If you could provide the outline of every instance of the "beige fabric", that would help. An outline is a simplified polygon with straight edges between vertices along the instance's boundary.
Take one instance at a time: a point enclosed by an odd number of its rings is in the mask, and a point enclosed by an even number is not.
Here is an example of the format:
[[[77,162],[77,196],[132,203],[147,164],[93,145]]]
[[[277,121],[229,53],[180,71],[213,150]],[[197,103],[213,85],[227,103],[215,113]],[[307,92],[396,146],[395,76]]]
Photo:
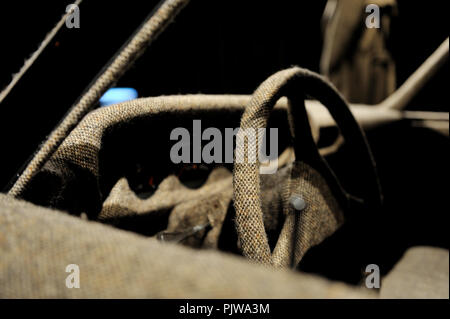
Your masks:
[[[357,0],[329,0],[336,4],[335,10],[324,16],[325,31],[324,44],[321,60],[321,70],[350,102],[354,103],[377,104],[393,93],[396,87],[396,74],[394,61],[387,47],[390,31],[390,20],[396,13],[396,0],[365,1]],[[380,28],[366,28],[365,19],[370,14],[365,12],[365,7],[370,4],[377,4],[380,8]]]
[[[161,229],[166,235],[186,232],[195,227],[208,226],[188,237],[185,243],[192,247],[217,248],[218,240],[225,217],[232,197],[231,174],[227,169],[221,167],[212,171],[204,185],[198,189],[190,189],[181,184],[178,178],[172,175],[162,181],[154,194],[149,199],[141,199],[130,189],[125,177],[119,180],[103,204],[102,210],[99,216],[100,221],[114,224],[119,218],[132,218],[137,215],[152,214],[169,214],[167,229]],[[212,228],[207,231],[208,227]]]
[[[95,209],[100,209],[112,189],[99,189],[105,177],[99,172],[107,162],[111,162],[114,158],[104,158],[100,160],[101,153],[108,141],[108,132],[127,125],[132,129],[134,125],[129,123],[143,121],[142,132],[129,136],[130,139],[143,139],[139,147],[144,148],[156,147],[158,141],[161,145],[168,144],[170,129],[181,126],[192,125],[192,120],[199,119],[221,129],[225,127],[239,127],[239,121],[243,111],[243,106],[250,100],[250,96],[244,95],[184,95],[182,96],[167,96],[144,98],[134,100],[96,110],[88,114],[64,141],[50,159],[28,184],[21,197],[44,206],[50,206],[75,213],[88,212],[89,208],[86,203],[96,201]],[[282,100],[274,113],[275,125],[281,129],[287,126],[286,113],[286,101]],[[162,158],[170,152],[159,150],[158,155],[152,158]],[[118,172],[122,165],[115,169],[119,177],[114,185],[126,172]],[[155,141],[152,136],[164,136],[168,139]],[[140,150],[134,150],[129,155],[132,159]],[[110,141],[110,147],[119,148],[114,141]],[[228,118],[228,121],[218,123],[218,118]],[[287,140],[288,135],[280,136],[280,140]],[[116,189],[125,187],[125,180]],[[117,153],[121,153],[121,149],[117,149],[111,156]],[[76,197],[72,202],[67,202],[72,196]],[[168,166],[167,161],[160,165]],[[103,212],[103,217],[109,213]],[[96,216],[99,211],[93,212]],[[151,211],[153,206],[148,206]],[[54,184],[53,188],[48,186]]]
[[[172,256],[170,250],[173,245],[161,246],[152,236],[167,241],[179,242],[192,247],[220,249],[220,242],[225,242],[234,253],[240,250],[250,259],[281,267],[296,266],[309,248],[333,233],[343,223],[343,208],[329,185],[333,184],[308,163],[283,160],[286,164],[274,174],[260,177],[257,171],[249,171],[245,164],[235,164],[233,185],[230,171],[224,167],[213,168],[204,185],[197,189],[189,189],[173,174],[166,175],[152,196],[146,199],[138,197],[133,185],[133,178],[139,175],[145,179],[145,170],[155,174],[165,175],[170,170],[163,156],[168,154],[167,141],[162,139],[173,128],[192,124],[192,119],[202,119],[206,126],[215,126],[219,117],[222,128],[238,126],[244,104],[248,103],[241,120],[241,127],[267,127],[268,115],[281,95],[278,89],[289,83],[299,84],[300,93],[307,93],[310,88],[314,97],[323,89],[326,94],[318,96],[333,105],[333,114],[342,109],[343,114],[340,120],[350,117],[350,125],[346,126],[343,134],[347,139],[349,131],[358,138],[371,164],[371,158],[363,135],[344,102],[335,90],[316,74],[299,68],[293,68],[279,72],[264,82],[251,99],[247,96],[166,96],[134,100],[94,111],[87,115],[63,142],[50,159],[28,184],[21,196],[30,201],[87,217],[90,222],[70,218],[59,211],[50,216],[45,209],[22,203],[36,215],[36,220],[25,214],[14,216],[14,221],[4,233],[19,234],[23,241],[19,250],[6,250],[9,254],[4,263],[8,273],[21,254],[31,254],[23,247],[29,239],[41,260],[25,259],[25,263],[43,265],[38,271],[46,278],[69,259],[87,269],[93,287],[104,287],[105,292],[94,291],[79,296],[160,296],[175,297],[204,296],[210,292],[212,296],[279,297],[289,296],[291,292],[281,293],[267,279],[261,280],[271,287],[254,294],[252,276],[254,264],[237,259],[248,267],[241,277],[239,264],[227,266],[226,257],[201,251],[175,247]],[[284,144],[292,138],[287,119],[292,114],[285,107],[272,110],[271,119],[280,130],[279,142]],[[50,292],[46,290],[46,284],[25,274],[20,267],[13,277],[23,277],[40,290],[35,296],[68,295],[49,282]],[[292,212],[289,203],[289,195],[294,192],[303,196],[308,206],[301,214]],[[258,220],[245,219],[241,205],[249,203],[258,205],[252,216]],[[149,236],[145,237],[134,235],[93,222],[98,221]],[[226,222],[236,220],[238,241],[230,229],[224,230]],[[226,286],[221,287],[222,274],[231,272],[235,276]],[[200,263],[206,263],[221,275],[208,275]],[[12,294],[18,289],[12,282],[5,280]],[[267,251],[271,260],[258,259],[262,251]],[[142,279],[141,271],[154,269],[149,276]],[[93,268],[106,266],[104,276]],[[320,284],[314,284],[306,296],[316,289],[322,289]],[[132,171],[137,164],[146,166],[144,170]],[[15,207],[17,203],[5,197],[4,201]],[[303,296],[302,292],[292,289],[293,296]],[[176,256],[189,265],[183,268]],[[159,272],[165,266],[170,274]],[[56,260],[56,266],[49,264],[49,260]],[[255,258],[247,252],[253,248]],[[12,214],[7,214],[5,218],[9,221]],[[27,237],[21,234],[30,229]],[[309,133],[313,145],[314,134]],[[232,199],[237,210],[233,212]],[[46,226],[40,226],[40,217]]]
[[[376,106],[380,110],[403,110],[411,101],[433,77],[438,72],[448,59],[449,53],[449,38],[447,37],[440,45],[403,83],[397,90]]]
[[[212,251],[200,251],[170,244],[163,244],[153,240],[111,227],[69,216],[61,212],[40,207],[0,194],[0,298],[371,298],[376,296],[366,289],[350,287],[342,283],[331,282],[315,276],[287,271],[275,271],[247,262],[241,257],[237,257]],[[67,288],[65,282],[68,275],[65,271],[67,264],[77,264],[80,269],[80,288]]]
[[[42,205],[68,210],[73,214],[88,213],[88,218],[131,230],[139,228],[143,221],[156,223],[168,218],[167,228],[162,225],[157,230],[173,233],[188,231],[194,227],[208,224],[208,228],[187,239],[184,243],[195,247],[216,248],[225,215],[229,207],[233,190],[232,186],[231,173],[224,168],[214,170],[206,183],[200,189],[192,190],[182,185],[174,175],[170,175],[161,182],[156,192],[148,199],[140,199],[131,188],[122,167],[117,166],[113,173],[119,177],[111,189],[103,187],[105,176],[100,171],[105,164],[114,160],[114,154],[123,153],[119,148],[107,157],[100,158],[110,131],[141,119],[146,123],[141,134],[130,136],[130,139],[154,135],[150,132],[157,132],[158,136],[166,136],[165,131],[181,125],[177,119],[183,119],[189,126],[192,119],[213,120],[218,117],[227,117],[230,121],[220,124],[229,127],[238,127],[244,105],[250,100],[251,96],[188,95],[184,96],[165,96],[139,99],[99,109],[87,115],[65,140],[39,173],[35,175],[23,194],[23,198]],[[266,228],[268,232],[276,232],[280,221],[282,184],[288,175],[286,170],[277,174],[265,176],[263,184],[264,200],[263,207]],[[274,114],[276,128],[286,126],[286,101],[281,99]],[[136,147],[155,147],[151,139],[144,143]],[[283,165],[293,161],[288,155],[286,160],[281,158],[279,164]],[[164,151],[160,151],[156,157],[162,158]],[[165,117],[164,121],[153,120],[159,117]],[[113,147],[118,148],[114,140],[110,143]],[[136,155],[126,153],[131,158]],[[167,162],[158,164],[167,166]],[[232,241],[231,246],[238,245]],[[280,139],[288,140],[281,135]],[[281,186],[273,188],[273,184]],[[155,168],[150,171],[159,171]],[[161,126],[151,127],[156,124]]]
[[[382,281],[380,296],[382,298],[406,298],[411,299],[415,298],[420,299],[449,299],[449,253],[448,249],[432,247],[419,246],[408,249],[402,258]]]
[[[231,120],[223,125],[230,127],[239,119],[244,102],[250,103],[243,118],[241,128],[245,129],[247,116],[259,108],[262,98],[273,98],[271,107],[275,106],[277,89],[296,76],[315,77],[312,73],[296,68],[277,73],[262,85],[250,101],[247,96],[169,96],[140,99],[96,110],[83,119],[29,184],[29,188],[24,193],[24,198],[45,205],[67,210],[76,214],[86,212],[90,218],[132,230],[142,224],[143,217],[159,223],[167,216],[169,222],[166,229],[160,227],[157,231],[182,232],[194,227],[208,224],[213,229],[199,232],[200,237],[207,232],[205,240],[197,238],[191,246],[217,247],[218,238],[231,199],[232,191],[229,178],[212,179],[200,189],[193,191],[181,186],[173,176],[165,180],[151,198],[144,200],[137,198],[124,176],[126,169],[119,163],[108,173],[101,169],[109,162],[115,162],[114,154],[125,152],[132,162],[134,155],[128,150],[122,151],[114,140],[107,142],[108,134],[115,129],[128,125],[133,128],[140,119],[146,124],[142,134],[127,137],[131,139],[140,139],[142,135],[151,136],[148,126],[157,124],[153,131],[163,137],[170,128],[179,126],[179,118],[188,121],[197,118],[207,119],[222,113]],[[256,214],[257,222],[251,221],[247,224],[242,224],[241,203],[248,203],[249,199],[258,201],[247,188],[261,191],[259,173],[257,179],[250,179],[254,172],[242,171],[235,177],[246,179],[235,183],[235,206],[239,208],[236,218],[241,247],[245,255],[249,257],[247,243],[260,255],[261,248],[271,255],[266,232],[275,231],[280,223],[279,213],[283,212],[287,216],[283,230],[274,251],[274,263],[278,266],[296,265],[308,249],[330,235],[342,224],[343,214],[326,182],[313,168],[301,163],[295,163],[278,182],[270,195],[270,186],[263,193],[266,199]],[[301,229],[292,230],[297,221],[290,209],[288,201],[290,194],[285,192],[287,184],[291,191],[303,195],[308,203],[308,208],[298,219]],[[112,178],[109,174],[119,177],[110,189],[104,180]],[[102,159],[105,150],[108,143],[115,151]],[[284,125],[280,121],[286,113],[279,113],[276,128]],[[253,124],[248,127],[265,127],[265,123]],[[159,123],[158,118],[165,116],[166,122]],[[130,222],[134,223],[133,229],[129,227]],[[260,227],[256,231],[251,227]],[[280,136],[280,141],[287,140]],[[322,79],[316,78],[321,83]]]
[[[324,239],[333,233],[343,222],[343,213],[326,182],[319,173],[303,162],[294,162],[290,175],[284,182],[282,200],[284,213],[287,217],[273,253],[270,249],[265,227],[262,206],[259,168],[261,163],[249,160],[249,150],[258,150],[258,139],[250,140],[246,138],[240,147],[236,147],[233,179],[234,191],[234,204],[236,212],[236,223],[240,246],[244,255],[250,259],[262,264],[287,267],[296,266],[304,254],[310,247],[318,244]],[[311,72],[295,67],[277,73],[270,77],[256,90],[241,119],[241,130],[265,128],[269,119],[269,115],[276,102],[282,95],[282,91],[290,82],[303,77],[315,77]],[[303,197],[308,206],[303,212],[294,212],[289,205],[289,199],[292,194],[297,194]],[[244,159],[241,164],[237,159]],[[307,92],[309,88],[301,88]]]
[[[105,219],[119,217],[126,212],[130,212],[126,214],[142,214],[147,212],[163,210],[174,206],[180,203],[193,201],[198,203],[223,192],[228,193],[231,200],[231,173],[224,168],[217,168],[209,175],[208,179],[202,187],[198,189],[190,189],[180,183],[178,178],[173,175],[168,177],[160,183],[157,190],[152,196],[147,199],[139,199],[136,195],[130,188],[125,178],[120,179],[111,191],[109,195],[104,202],[102,210],[99,216],[100,220]]]
[[[95,104],[106,90],[114,84],[131,64],[139,57],[150,43],[154,41],[157,37],[167,26],[190,0],[166,0],[161,5],[149,19],[143,24],[130,41],[108,66],[83,95],[79,101],[72,108],[69,113],[52,133],[27,166],[9,192],[10,195],[15,196],[21,195],[35,173],[36,174],[62,142],[66,138],[70,131],[89,111],[93,109]]]
[[[334,233],[344,222],[344,216],[342,211],[334,197],[326,182],[319,173],[307,165],[301,162],[295,162],[292,167],[290,176],[286,180],[284,184],[283,201],[283,207],[286,218],[277,243],[272,256],[274,265],[282,267],[296,266],[310,247],[320,244],[323,240]],[[307,202],[307,208],[300,212],[296,212],[289,203],[289,199],[292,194],[300,195]]]
[[[138,216],[161,215],[168,215],[168,223],[167,228],[161,230],[157,235],[162,235],[170,241],[172,237],[176,241],[182,237],[182,243],[193,247],[212,248],[217,249],[219,239],[226,214],[235,213],[228,210],[232,207],[231,202],[233,190],[232,183],[232,173],[224,167],[218,167],[212,171],[203,185],[197,189],[190,189],[183,185],[176,176],[172,175],[162,181],[153,195],[146,199],[138,198],[134,192],[129,186],[126,178],[121,178],[113,188],[105,201],[98,217],[99,221],[120,227],[122,220],[129,220],[135,218],[135,222],[139,223]],[[288,211],[289,204],[282,198],[286,182],[289,178],[292,167],[292,162],[279,168],[278,173],[261,176],[262,207],[265,230],[274,237],[279,237],[277,231],[284,219],[283,211]],[[291,237],[285,228],[283,237],[286,241]],[[238,242],[229,242],[228,246],[237,247]],[[193,233],[192,229],[201,226],[206,226]],[[309,219],[312,217],[310,213],[301,217]],[[320,234],[322,229],[311,230],[315,233]],[[288,257],[291,252],[284,252],[283,256]],[[309,229],[304,236],[310,236]],[[319,228],[324,225],[314,225]]]

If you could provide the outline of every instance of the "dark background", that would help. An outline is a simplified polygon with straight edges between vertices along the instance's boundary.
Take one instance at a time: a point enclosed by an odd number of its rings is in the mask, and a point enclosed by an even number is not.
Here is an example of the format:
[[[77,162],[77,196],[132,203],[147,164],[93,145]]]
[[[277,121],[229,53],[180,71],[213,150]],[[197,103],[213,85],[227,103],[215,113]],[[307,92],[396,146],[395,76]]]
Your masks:
[[[193,0],[120,81],[117,86],[130,86],[136,88],[141,96],[186,93],[213,93],[250,94],[263,80],[276,71],[293,65],[297,65],[318,71],[322,43],[320,25],[320,19],[325,4],[324,0],[271,2],[222,0]],[[355,267],[374,262],[380,264],[383,272],[387,271],[408,246],[423,244],[448,247],[448,139],[424,129],[414,129],[402,122],[367,133],[378,164],[386,200],[385,210],[367,221],[371,225],[336,236],[321,246],[324,252],[313,249],[305,258],[302,267],[303,271],[318,271],[335,279],[357,280],[352,277],[340,278],[351,259],[358,255],[362,256]],[[63,27],[47,49],[0,106],[1,163],[0,186],[5,186],[21,167],[77,99],[90,82],[156,5],[157,1],[130,0],[126,1],[86,0],[80,5],[81,29],[68,29]],[[390,47],[397,66],[398,85],[402,83],[435,49],[448,35],[449,1],[414,1],[399,0],[399,17],[393,21]],[[62,15],[69,1],[17,1],[0,4],[1,57],[0,62],[0,87],[4,87],[18,70]],[[414,109],[448,111],[448,63],[421,92],[407,108]],[[339,170],[346,151],[345,147],[336,157],[335,168]],[[318,266],[314,253],[324,261]],[[330,261],[337,266],[330,272]]]

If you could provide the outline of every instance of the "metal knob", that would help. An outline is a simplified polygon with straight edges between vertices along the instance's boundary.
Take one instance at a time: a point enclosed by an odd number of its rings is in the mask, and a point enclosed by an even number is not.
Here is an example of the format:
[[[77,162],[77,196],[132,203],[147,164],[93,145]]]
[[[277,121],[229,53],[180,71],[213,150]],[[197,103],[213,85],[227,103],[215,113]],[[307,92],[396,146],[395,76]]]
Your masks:
[[[292,195],[290,199],[290,203],[295,210],[300,211],[304,210],[306,207],[306,203],[302,196],[295,194],[296,195]]]

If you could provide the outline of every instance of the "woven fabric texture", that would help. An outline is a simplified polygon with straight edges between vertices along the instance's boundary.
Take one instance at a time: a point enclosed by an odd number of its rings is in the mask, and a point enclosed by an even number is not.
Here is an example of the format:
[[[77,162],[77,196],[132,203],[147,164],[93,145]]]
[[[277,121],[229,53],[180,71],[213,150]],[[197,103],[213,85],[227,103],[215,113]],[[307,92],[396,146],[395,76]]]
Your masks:
[[[244,106],[249,100],[250,96],[202,95],[187,95],[183,96],[165,96],[139,99],[99,109],[88,114],[64,141],[43,168],[32,177],[20,197],[41,205],[50,206],[76,213],[94,211],[98,213],[104,200],[117,180],[127,174],[124,167],[127,163],[119,161],[111,173],[113,181],[107,186],[103,186],[105,178],[104,166],[125,152],[129,152],[126,157],[135,160],[139,152],[149,148],[159,149],[158,153],[150,154],[147,166],[152,165],[152,159],[159,160],[167,166],[169,150],[167,146],[171,129],[181,126],[185,127],[192,126],[192,120],[201,119],[204,123],[217,127],[239,127],[239,121]],[[285,101],[280,101],[278,109],[278,123],[280,127],[286,126]],[[74,193],[81,193],[72,202],[70,195]],[[136,140],[132,150],[124,149]],[[96,203],[95,207],[88,207],[87,201]],[[225,119],[225,123],[218,123],[217,117]],[[119,130],[121,132],[111,136],[110,132]],[[112,149],[105,155],[104,149]],[[139,127],[139,131],[135,132],[135,127]],[[118,140],[124,140],[122,145]],[[78,188],[75,184],[83,185]],[[54,188],[48,185],[55,184]],[[163,137],[158,139],[153,136]],[[163,140],[164,135],[168,138]]]
[[[331,16],[325,15],[323,23],[324,31],[324,45],[321,58],[321,73],[327,76],[331,81],[350,102],[355,103],[373,104],[380,103],[396,90],[396,67],[389,46],[392,19],[397,15],[397,4],[395,0],[370,0],[366,1],[356,0],[347,0],[345,1],[329,1],[336,5]],[[379,28],[368,28],[364,23],[368,16],[364,9],[369,5],[377,5],[380,11]]]
[[[289,104],[289,120],[293,137],[296,157],[300,154],[309,152],[318,154],[315,160],[312,155],[304,155],[311,163],[305,163],[299,158],[294,162],[291,175],[286,180],[287,185],[283,194],[284,212],[287,216],[276,247],[272,252],[267,238],[261,203],[260,172],[260,162],[251,158],[251,150],[259,150],[258,134],[255,139],[248,138],[243,134],[241,138],[242,143],[236,147],[233,176],[234,196],[234,204],[236,212],[236,222],[240,245],[245,256],[259,263],[277,266],[296,266],[306,251],[312,246],[318,244],[335,231],[343,222],[343,210],[346,206],[345,199],[346,194],[329,170],[325,170],[325,177],[309,165],[316,162],[319,167],[324,167],[307,125],[306,112],[303,105],[299,105],[297,98],[295,103]],[[263,82],[254,93],[241,119],[241,131],[246,132],[250,129],[256,130],[267,127],[269,116],[277,100],[286,95],[291,99],[297,95],[302,99],[306,94],[310,94],[331,104],[339,103],[342,110],[350,115],[347,119],[345,129],[355,128],[353,135],[360,144],[362,152],[366,152],[368,167],[373,166],[373,160],[362,132],[349,112],[348,106],[330,84],[315,73],[296,67],[276,73]],[[300,195],[306,203],[306,210],[293,212],[289,205],[289,198],[293,195]],[[294,143],[305,138],[302,133],[310,137],[309,145],[315,145],[307,149],[298,149],[303,146]],[[379,185],[374,185],[373,198],[380,198]],[[295,118],[293,114],[304,115],[304,119]],[[345,200],[338,203],[338,196]],[[303,113],[299,112],[299,107],[303,107]],[[376,171],[373,179],[376,181]],[[303,124],[304,128],[298,128]],[[333,192],[331,188],[338,190]]]
[[[143,25],[139,29],[130,40],[102,73],[82,96],[48,138],[29,163],[9,192],[10,196],[20,196],[31,179],[40,169],[52,155],[69,133],[88,112],[92,110],[104,92],[115,83],[140,55],[144,52],[148,45],[158,37],[187,3],[190,0],[167,0],[162,3]]]
[[[383,279],[380,294],[381,298],[430,299],[449,299],[449,250],[437,247],[417,246],[407,250],[404,255],[387,276]]]
[[[227,215],[234,216],[234,211],[229,211],[233,194],[231,173],[224,167],[213,170],[204,185],[198,189],[190,189],[184,186],[175,175],[165,172],[155,193],[150,198],[138,198],[134,188],[130,171],[138,161],[147,167],[147,171],[163,171],[170,159],[163,156],[169,154],[167,143],[163,138],[174,127],[190,125],[190,121],[199,118],[207,125],[217,126],[217,116],[228,121],[222,121],[222,126],[237,127],[246,104],[259,104],[262,96],[270,96],[275,107],[271,119],[273,126],[283,128],[285,133],[280,133],[280,140],[289,143],[290,135],[287,118],[287,100],[273,97],[278,93],[266,84],[281,79],[280,86],[303,71],[299,67],[277,73],[257,90],[253,98],[249,96],[211,96],[203,95],[167,96],[139,99],[99,109],[87,115],[65,140],[41,170],[35,174],[21,197],[37,204],[68,211],[73,214],[86,213],[89,219],[103,222],[151,236],[164,232],[164,236],[186,233],[197,227],[204,227],[191,236],[187,236],[185,243],[194,247],[217,248],[223,224]],[[256,250],[265,250],[267,258],[274,249],[274,264],[285,267],[297,265],[307,250],[333,233],[343,223],[343,212],[324,178],[313,168],[304,163],[295,163],[272,175],[264,175],[263,180],[249,179],[252,175],[248,171],[242,173],[247,180],[238,191],[234,190],[234,206],[239,208],[240,203],[255,199],[255,188],[262,190],[261,210],[256,213],[258,224],[253,221],[242,227],[240,209],[236,217],[238,236],[241,240],[236,244],[232,238],[229,245],[239,247],[245,255],[249,257],[246,241],[242,239],[247,236]],[[300,215],[291,210],[288,197],[294,192],[303,195],[309,204],[307,210]],[[245,114],[240,128],[246,129]],[[268,117],[265,122],[253,127],[267,126]],[[246,108],[246,114],[252,110],[251,105]],[[158,136],[162,138],[145,139],[151,136]],[[310,77],[311,73],[305,72],[304,77]],[[253,192],[248,192],[248,187],[254,188]],[[256,232],[250,227],[260,227]]]
[[[366,289],[350,287],[341,283],[332,282],[315,276],[288,271],[270,270],[237,257],[210,250],[204,251],[197,251],[177,245],[160,243],[155,240],[94,222],[87,221],[53,210],[41,207],[0,194],[0,298],[7,298],[372,298],[377,296]],[[80,288],[67,289],[65,280],[69,274],[65,270],[68,264],[78,264],[80,271]]]
[[[2,238],[2,259],[0,277],[5,296],[40,297],[248,297],[306,298],[311,297],[374,297],[368,290],[333,283],[313,276],[269,269],[253,262],[284,268],[296,267],[310,247],[317,245],[342,225],[347,202],[347,195],[327,170],[313,161],[299,161],[295,136],[301,133],[292,126],[299,119],[288,100],[281,98],[287,85],[298,84],[301,97],[311,89],[315,98],[319,88],[325,89],[324,99],[335,107],[334,114],[340,107],[351,116],[348,106],[322,78],[311,72],[298,68],[292,68],[277,73],[262,84],[252,96],[201,95],[165,96],[139,99],[99,109],[88,114],[67,137],[40,170],[31,176],[20,196],[33,204],[2,196],[2,234],[12,234]],[[183,170],[186,166],[171,164],[169,136],[174,127],[190,127],[195,119],[201,119],[203,127],[216,127],[223,132],[227,128],[279,128],[279,150],[289,149],[294,138],[295,162],[288,150],[280,156],[279,169],[275,174],[259,175],[259,163],[235,163],[206,166],[207,175],[200,187],[189,187],[183,183],[183,176],[175,173],[177,167]],[[86,290],[69,290],[64,285],[65,272],[58,274],[67,264],[78,264],[83,271]],[[351,134],[367,152],[366,161],[372,164],[365,140],[358,126],[347,125],[342,133],[345,139]],[[308,206],[302,212],[293,211],[289,201],[292,194],[301,195]],[[318,156],[317,137],[305,111],[304,120],[309,123],[306,130]],[[379,195],[375,178],[365,198],[376,202]],[[217,250],[242,254],[250,260],[222,253]],[[151,194],[141,190],[150,184],[155,188]],[[160,241],[181,243],[199,250]],[[300,78],[312,81],[296,83]],[[66,216],[65,212],[83,217]],[[21,278],[15,284],[12,278]],[[242,150],[238,146],[235,156]],[[58,209],[53,211],[40,206]]]
[[[204,123],[217,124],[217,117],[224,117],[230,120],[220,125],[238,126],[245,104],[250,100],[250,96],[223,96],[190,95],[186,96],[167,96],[152,98],[139,99],[99,109],[89,114],[71,133],[41,170],[32,179],[22,197],[37,204],[65,210],[76,215],[87,213],[89,219],[111,224],[117,227],[135,231],[151,236],[163,231],[174,233],[186,231],[200,225],[208,226],[183,242],[194,247],[216,248],[224,219],[230,205],[233,190],[231,172],[224,167],[218,167],[212,171],[205,183],[199,189],[191,189],[183,185],[176,175],[168,173],[164,177],[153,195],[148,198],[139,198],[129,181],[129,167],[139,160],[141,150],[158,149],[158,154],[151,152],[142,161],[150,172],[161,171],[157,167],[167,166],[168,159],[161,154],[168,154],[167,143],[163,138],[173,127],[191,125],[192,119],[200,118]],[[280,201],[282,188],[273,188],[274,180],[278,186],[287,176],[286,169],[272,176],[267,174],[263,187],[265,194],[264,208],[267,230],[277,236],[276,231],[281,221],[280,214],[283,209]],[[277,107],[276,126],[286,126],[286,101],[281,100]],[[154,139],[144,140],[142,136],[153,136],[156,134],[161,137],[158,141]],[[125,149],[133,140],[138,142],[133,144],[133,149]],[[280,159],[280,166],[287,162]],[[238,245],[232,241],[231,246]],[[140,127],[136,134],[136,127]],[[119,136],[123,143],[118,141]]]

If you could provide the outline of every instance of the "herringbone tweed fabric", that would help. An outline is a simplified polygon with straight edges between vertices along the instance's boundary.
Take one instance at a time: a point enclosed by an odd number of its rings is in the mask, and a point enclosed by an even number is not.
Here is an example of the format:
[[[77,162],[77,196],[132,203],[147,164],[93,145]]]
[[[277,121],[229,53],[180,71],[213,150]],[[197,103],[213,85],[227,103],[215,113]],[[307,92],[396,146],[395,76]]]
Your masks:
[[[99,109],[89,114],[69,135],[51,158],[38,173],[34,175],[21,197],[37,204],[68,211],[73,214],[87,213],[89,219],[111,224],[150,235],[154,235],[158,231],[178,232],[207,223],[209,227],[199,232],[195,238],[189,238],[188,243],[193,246],[216,247],[223,221],[231,200],[232,190],[231,173],[225,167],[214,169],[205,183],[200,189],[191,189],[183,185],[175,175],[166,170],[170,163],[168,143],[170,130],[175,127],[192,125],[192,119],[201,119],[202,123],[217,126],[217,117],[225,119],[220,125],[228,127],[238,127],[243,108],[251,96],[222,96],[188,95],[186,96],[168,96],[139,99]],[[138,197],[130,183],[130,170],[134,169],[135,162],[141,162],[151,174],[162,171],[164,177],[155,193],[151,197],[144,199]],[[280,200],[281,189],[273,188],[271,182],[274,178],[283,179],[284,175],[277,174],[272,177],[267,176],[266,199],[266,225],[269,231],[275,231],[279,222]],[[280,101],[277,110],[275,126],[287,126],[286,115],[286,101]]]
[[[308,93],[323,101],[342,128],[344,137],[349,137],[349,133],[353,127],[351,140],[356,141],[360,147],[360,151],[365,157],[369,174],[373,174],[372,189],[368,191],[366,199],[380,200],[380,192],[375,170],[371,171],[374,165],[370,151],[361,130],[350,113],[347,105],[336,90],[317,74],[297,67],[293,67],[276,73],[263,82],[254,93],[241,119],[241,133],[251,129],[256,130],[267,127],[269,116],[277,100],[285,95],[296,100],[296,104],[290,103],[290,121],[296,157],[301,155],[312,163],[305,164],[300,157],[294,162],[291,175],[286,180],[287,185],[283,194],[284,212],[287,217],[276,247],[271,251],[266,233],[261,202],[260,173],[260,163],[251,159],[249,150],[258,149],[259,139],[241,138],[242,143],[236,146],[233,177],[234,193],[234,204],[236,212],[236,222],[240,245],[245,256],[259,263],[278,266],[296,266],[308,248],[319,243],[334,232],[343,222],[343,209],[345,209],[345,200],[339,204],[336,199],[341,195],[346,196],[345,191],[341,190],[338,182],[333,185],[337,191],[333,194],[329,185],[334,179],[332,174],[327,174],[328,180],[308,164],[323,166],[320,157],[312,160],[312,155],[303,155],[306,152],[314,153],[315,146],[311,149],[301,149],[300,141],[310,139],[309,144],[303,141],[304,145],[314,145],[311,134],[307,132],[304,137],[299,135],[306,130],[297,126],[306,125],[306,120],[293,117],[295,114],[306,117],[306,111],[301,112],[297,109],[305,106],[298,103],[298,97],[303,98]],[[302,196],[306,204],[306,209],[298,213],[288,206],[289,198],[294,194]],[[340,117],[335,115],[341,111]]]
[[[363,135],[350,113],[346,104],[324,80],[313,73],[299,68],[293,68],[274,74],[252,96],[214,96],[198,95],[154,97],[134,100],[100,109],[88,114],[67,137],[38,173],[32,176],[21,194],[22,198],[35,204],[58,209],[54,211],[2,196],[1,234],[12,234],[1,238],[2,259],[0,273],[4,296],[43,297],[200,297],[366,297],[372,294],[311,276],[267,269],[235,256],[160,243],[156,239],[179,242],[189,246],[241,253],[253,261],[284,268],[297,265],[307,250],[332,234],[343,222],[348,197],[335,178],[314,161],[299,158],[296,123],[298,115],[282,96],[293,97],[285,88],[298,83],[300,98],[310,92],[324,104],[332,104],[331,112],[338,124],[348,123],[341,131],[346,141],[356,141],[355,146],[362,148],[369,171],[361,175],[367,178],[369,186],[362,191],[365,204],[376,203],[379,197],[376,173],[371,171],[373,163]],[[294,137],[296,161],[283,161],[275,174],[259,176],[259,163],[234,163],[234,173],[230,172],[232,164],[209,166],[207,178],[201,187],[195,189],[186,187],[171,167],[169,138],[172,128],[189,127],[194,119],[201,119],[204,127],[216,127],[222,131],[230,127],[238,127],[242,115],[241,128],[279,127],[279,150],[286,149]],[[71,263],[78,264],[83,271],[85,290],[68,290],[60,280],[67,274],[58,272]],[[142,181],[148,182],[148,176],[161,181],[151,196],[143,196],[137,190]],[[302,212],[293,212],[288,198],[294,193],[303,197],[308,206]],[[64,212],[87,217],[88,221],[65,215]],[[312,145],[318,136],[307,129]],[[120,230],[100,223],[113,225]],[[235,156],[241,151],[238,146]],[[342,110],[344,115],[336,116]]]
[[[112,86],[145,50],[174,19],[181,10],[190,0],[166,0],[160,4],[147,20],[142,25],[132,38],[112,60],[112,62],[103,70],[101,74],[92,84],[72,108],[63,120],[49,136],[27,166],[8,193],[13,196],[20,196],[33,176],[37,173],[51,156],[68,134],[86,114],[94,108],[95,104],[106,90]]]
[[[404,255],[387,276],[383,279],[383,283],[380,292],[380,297],[383,298],[424,299],[449,299],[449,253],[448,249],[435,247],[417,246],[408,249]]]
[[[91,216],[97,216],[106,198],[119,179],[128,175],[138,161],[153,171],[165,170],[171,163],[169,156],[170,131],[177,127],[191,127],[193,119],[201,119],[203,127],[213,126],[222,130],[226,127],[239,127],[239,121],[243,111],[243,106],[248,103],[250,96],[244,95],[185,95],[142,98],[99,109],[88,114],[69,135],[41,170],[32,177],[20,197],[38,204],[68,211],[75,214],[85,212]],[[280,127],[280,144],[287,139],[286,100],[281,100],[274,115],[274,126]]]
[[[366,289],[350,287],[341,283],[332,282],[315,276],[287,271],[275,271],[247,262],[242,258],[210,250],[200,251],[172,244],[164,244],[157,241],[95,222],[85,221],[62,212],[41,207],[0,194],[0,298],[370,298],[375,296]],[[80,288],[68,289],[64,281],[68,275],[65,271],[67,264],[78,264],[80,271]]]

